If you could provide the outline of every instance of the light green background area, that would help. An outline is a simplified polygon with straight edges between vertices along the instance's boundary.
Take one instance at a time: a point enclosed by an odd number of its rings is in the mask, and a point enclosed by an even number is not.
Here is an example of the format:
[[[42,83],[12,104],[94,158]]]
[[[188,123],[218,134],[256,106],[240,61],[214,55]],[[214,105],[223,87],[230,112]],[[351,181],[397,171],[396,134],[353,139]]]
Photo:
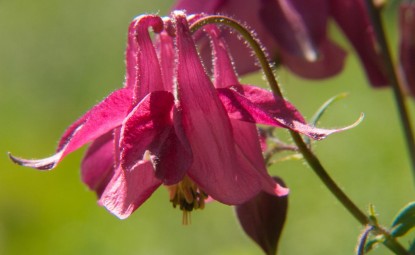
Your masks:
[[[44,172],[16,166],[9,161],[6,152],[10,151],[19,156],[39,158],[52,154],[59,138],[66,127],[112,91],[122,86],[124,75],[124,54],[128,23],[134,16],[144,13],[166,14],[172,1],[155,0],[151,1],[102,1],[2,0],[0,4],[0,110],[0,255],[33,254],[118,254],[122,255],[139,254],[163,255],[176,254],[243,255],[262,254],[259,248],[243,234],[235,219],[232,207],[214,203],[208,204],[206,209],[192,214],[192,226],[181,226],[181,211],[172,209],[166,189],[161,188],[138,210],[129,219],[121,221],[96,204],[95,195],[80,181],[79,166],[84,149],[71,154],[54,171]],[[314,148],[323,163],[347,194],[365,211],[369,203],[375,204],[381,222],[388,225],[398,209],[413,199],[414,189],[397,115],[390,90],[374,90],[369,87],[355,56],[349,55],[344,73],[334,79],[313,82],[301,80],[284,70],[279,71],[279,78],[289,99],[309,118],[326,99],[342,92],[349,92],[351,96],[331,107],[320,123],[321,127],[340,127],[354,122],[362,111],[366,116],[364,122],[355,129],[335,135],[315,144]],[[269,172],[283,178],[291,189],[288,220],[280,243],[280,254],[309,254],[313,255],[352,254],[361,226],[333,197],[302,161],[277,163]],[[245,82],[266,86],[259,74],[244,78]],[[372,254],[390,254],[382,246]],[[395,30],[394,20],[390,19],[390,30]],[[409,102],[414,113],[413,102]],[[350,51],[351,46],[343,43]]]

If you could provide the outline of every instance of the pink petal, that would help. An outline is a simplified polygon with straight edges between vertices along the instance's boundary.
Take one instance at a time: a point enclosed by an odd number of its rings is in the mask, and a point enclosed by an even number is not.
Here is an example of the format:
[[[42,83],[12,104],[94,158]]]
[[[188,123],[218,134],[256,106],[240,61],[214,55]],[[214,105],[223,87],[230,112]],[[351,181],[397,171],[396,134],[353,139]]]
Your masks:
[[[165,91],[157,91],[149,94],[136,106],[124,120],[121,131],[120,143],[119,143],[121,151],[121,165],[123,169],[130,170],[143,159],[143,155],[153,142],[163,135],[163,132],[169,132],[172,126],[172,121],[170,116],[174,102],[173,94]]]
[[[216,13],[227,15],[241,22],[250,30],[252,30],[258,38],[264,47],[265,51],[269,54],[271,58],[275,58],[280,50],[280,48],[273,36],[264,25],[261,19],[260,9],[262,4],[260,0],[256,1],[248,0],[229,0],[220,6]],[[223,33],[230,50],[230,54],[233,58],[235,67],[239,75],[241,75],[258,70],[257,59],[252,56],[252,51],[250,47],[248,47],[245,41],[240,39],[236,33]]]
[[[129,115],[123,124],[121,131],[120,145],[121,151],[121,166],[128,171],[133,168],[136,164],[140,164],[143,160],[144,153],[148,150],[151,154],[151,158],[155,171],[156,176],[167,185],[171,185],[177,183],[182,180],[186,172],[192,163],[190,147],[182,136],[176,134],[176,130],[180,131],[180,127],[175,127],[171,118],[174,101],[173,95],[165,91],[157,91],[151,93],[140,102]]]
[[[147,200],[157,188],[161,185],[161,181],[154,176],[154,171],[150,162],[146,162],[138,165],[130,171],[125,171],[119,167],[116,169],[113,177],[102,194],[99,203],[104,206],[113,214],[121,219],[125,219]]]
[[[56,154],[47,158],[36,160],[30,160],[19,158],[9,155],[12,160],[17,164],[34,168],[41,170],[49,170],[55,167],[66,155],[87,143],[97,138],[120,125],[127,114],[131,104],[131,91],[125,88],[116,91],[111,94],[104,100],[89,111],[85,115],[79,119],[66,130],[60,141]]]
[[[306,1],[300,0],[261,0],[262,5],[259,13],[259,17],[264,25],[273,36],[276,41],[283,51],[287,51],[288,54],[297,56],[311,62],[317,59],[319,45],[326,37],[326,30],[328,18],[328,8],[326,0],[310,0]]]
[[[161,79],[160,68],[158,64],[157,58],[149,33],[148,28],[151,26],[155,32],[160,32],[163,28],[163,21],[159,16],[153,15],[140,15],[132,21],[129,27],[128,38],[128,43],[126,53],[126,79],[125,86],[130,89],[134,89],[135,93],[134,98],[134,104],[139,101],[148,93],[163,87]]]
[[[227,1],[225,0],[196,0],[198,1],[190,0],[178,0],[180,1],[176,1],[176,3],[172,9],[173,10],[185,10],[187,14],[195,14],[204,12],[207,13],[214,13],[220,5]]]
[[[364,0],[350,0],[346,1],[342,0],[331,0],[333,1],[328,1],[330,4],[332,16],[339,26],[343,31],[350,41],[358,54],[363,65],[370,82],[374,86],[384,86],[389,84],[383,59],[378,49],[378,47],[368,12],[365,5]]]
[[[87,184],[90,189],[96,191],[97,195],[100,197],[103,191],[112,177],[114,173],[114,141],[112,131],[95,140],[88,149],[82,162],[81,167],[81,171],[82,181]]]
[[[320,140],[331,134],[345,130],[355,126],[356,124],[345,128],[329,130],[317,128],[310,126],[305,123],[304,119],[294,107],[286,101],[274,96],[271,92],[252,86],[235,85],[228,88],[218,89],[219,96],[228,112],[229,117],[235,119],[255,123],[287,128],[306,135],[316,140]]]
[[[282,188],[268,175],[263,157],[257,129],[255,124],[244,122],[237,120],[231,119],[231,122],[233,130],[234,139],[237,147],[237,151],[241,166],[242,165],[252,165],[258,174],[258,177],[262,182],[264,186],[263,189],[272,194],[281,195],[285,195],[288,190],[284,188]],[[215,26],[206,26],[205,30],[209,35],[212,41],[212,47],[214,54],[214,83],[216,88],[222,88],[226,87],[230,84],[239,84],[239,82],[233,68],[232,63],[225,44],[223,40],[220,36],[220,30]]]
[[[156,38],[157,41],[156,44],[158,48],[158,54],[161,68],[162,72],[162,77],[164,86],[164,90],[171,92],[173,90],[175,65],[174,60],[175,56],[173,40],[171,36],[165,31],[162,31]]]
[[[259,11],[261,6],[260,1],[244,0],[235,1],[231,0],[195,1],[181,1],[173,8],[177,10],[184,9],[189,14],[201,13],[226,15],[241,21],[245,25],[254,31],[268,52],[272,57],[276,56],[279,49],[272,36],[263,25],[260,19]],[[251,48],[247,46],[245,42],[238,37],[236,33],[230,33],[226,30],[221,32],[229,46],[229,50],[234,59],[236,71],[240,74],[244,74],[258,70],[259,66],[256,64],[257,60],[253,57]],[[202,36],[202,37],[197,38],[197,43],[200,47],[200,53],[207,71],[210,72],[212,65],[210,61],[212,54],[207,38]]]
[[[283,196],[288,194],[289,190],[281,186],[268,174],[263,157],[261,147],[259,140],[258,133],[255,125],[250,123],[232,119],[231,121],[234,133],[234,139],[236,143],[237,147],[238,158],[240,165],[254,169],[257,175],[257,179],[261,181],[262,190],[272,195]]]
[[[182,111],[184,131],[191,147],[193,155],[193,164],[188,173],[189,177],[214,199],[227,204],[236,204],[241,203],[252,197],[261,190],[262,184],[255,169],[248,165],[241,165],[240,154],[237,154],[231,124],[212,84],[203,69],[192,39],[185,16],[176,12],[172,15],[175,20],[177,29],[176,34],[178,53],[177,84],[178,82],[177,94],[180,105],[178,106]]]
[[[217,88],[221,88],[226,87],[230,85],[239,84],[238,78],[233,67],[231,59],[228,48],[224,40],[221,36],[220,30],[214,25],[205,26],[204,30],[206,31],[210,38],[212,42],[212,49],[214,58],[214,70],[213,74],[214,78],[214,86]]]
[[[294,56],[282,51],[281,54],[281,60],[284,65],[294,73],[304,78],[311,79],[319,79],[331,77],[341,72],[344,66],[344,64],[346,53],[344,50],[329,40],[326,40],[320,43],[319,54],[317,60],[313,62],[306,61],[302,58]]]
[[[163,135],[151,145],[150,149],[149,149],[152,155],[151,158],[155,172],[156,177],[163,181],[163,184],[168,185],[172,185],[177,183],[183,179],[188,170],[191,166],[193,161],[193,157],[190,145],[185,135],[183,130],[180,112],[176,109],[174,109],[174,126],[165,131]]]
[[[140,101],[146,95],[150,92],[164,89],[163,81],[162,80],[160,67],[155,49],[152,42],[148,29],[151,26],[155,32],[161,32],[163,28],[163,21],[159,16],[153,15],[141,15],[132,22],[129,29],[129,44],[127,50],[127,79],[126,83],[128,88],[134,87],[134,92],[133,103],[134,105]]]
[[[400,5],[399,14],[400,42],[399,51],[400,68],[409,90],[412,96],[415,96],[415,31],[415,3],[403,3]]]
[[[278,242],[286,219],[288,203],[288,197],[276,197],[262,192],[245,203],[235,207],[239,222],[246,234],[251,238],[264,250],[265,254],[276,254]],[[282,180],[278,178],[274,178],[280,183],[283,184]]]

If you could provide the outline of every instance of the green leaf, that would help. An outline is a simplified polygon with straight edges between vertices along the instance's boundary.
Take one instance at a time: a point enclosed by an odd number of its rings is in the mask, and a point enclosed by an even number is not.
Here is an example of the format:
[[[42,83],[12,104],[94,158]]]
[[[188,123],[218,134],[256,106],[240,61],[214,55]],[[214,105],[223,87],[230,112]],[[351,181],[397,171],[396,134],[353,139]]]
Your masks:
[[[391,234],[393,237],[397,237],[405,235],[408,231],[415,227],[415,202],[411,202],[402,209],[395,218],[392,224],[392,229]]]
[[[374,238],[366,242],[364,250],[366,254],[367,253],[373,249],[378,244],[383,242],[384,241],[384,237],[383,235],[379,235]]]
[[[404,235],[414,227],[415,227],[415,215],[411,216],[406,219],[402,221],[402,222],[392,229],[391,234],[394,237],[399,237]]]

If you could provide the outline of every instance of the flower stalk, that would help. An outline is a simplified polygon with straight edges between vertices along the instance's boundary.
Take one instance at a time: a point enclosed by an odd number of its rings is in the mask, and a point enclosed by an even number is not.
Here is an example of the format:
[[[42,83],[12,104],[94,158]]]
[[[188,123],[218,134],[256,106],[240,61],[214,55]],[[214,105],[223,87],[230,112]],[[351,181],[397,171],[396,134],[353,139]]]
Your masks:
[[[396,254],[405,255],[409,254],[403,246],[396,240],[384,229],[377,224],[373,223],[340,188],[330,176],[319,160],[304,142],[302,137],[296,132],[290,130],[290,134],[304,158],[316,174],[324,184],[330,191],[354,217],[358,221],[365,226],[369,225],[373,227],[374,231],[377,231],[385,236],[385,240],[384,245]],[[259,43],[249,31],[235,20],[222,15],[213,15],[202,18],[198,20],[190,26],[190,31],[193,33],[207,24],[216,24],[228,26],[235,30],[248,42],[260,63],[268,83],[274,95],[283,98],[283,95],[269,62],[267,57]]]
[[[381,9],[375,5],[374,0],[365,0],[368,12],[373,25],[374,31],[386,69],[386,73],[393,90],[395,101],[404,133],[412,169],[414,180],[415,182],[415,136],[414,136],[408,109],[406,102],[405,97],[402,81],[399,77],[391,56],[390,48],[387,41],[383,24],[380,13]]]

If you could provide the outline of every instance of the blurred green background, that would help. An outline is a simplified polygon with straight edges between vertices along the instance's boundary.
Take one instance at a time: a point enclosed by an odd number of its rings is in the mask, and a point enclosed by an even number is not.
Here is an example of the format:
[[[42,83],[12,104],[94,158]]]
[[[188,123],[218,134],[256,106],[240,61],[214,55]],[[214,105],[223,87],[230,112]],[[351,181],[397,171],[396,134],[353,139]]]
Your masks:
[[[16,166],[7,159],[7,150],[19,156],[39,158],[52,154],[59,138],[65,128],[88,109],[122,84],[124,76],[124,54],[128,24],[134,16],[144,13],[166,14],[172,0],[135,1],[121,0],[58,1],[48,0],[29,1],[19,0],[2,0],[0,4],[0,149],[0,255],[29,254],[153,254],[200,254],[231,255],[262,254],[260,249],[243,234],[235,219],[233,208],[213,202],[203,210],[192,214],[192,225],[181,226],[181,211],[172,209],[167,192],[162,188],[127,220],[121,221],[96,204],[96,197],[80,182],[79,165],[85,148],[71,154],[54,171],[44,172]],[[325,100],[344,91],[351,95],[331,108],[320,123],[324,127],[337,127],[352,123],[363,111],[366,115],[365,121],[355,129],[335,135],[315,145],[317,154],[337,182],[364,211],[370,202],[375,205],[382,223],[389,224],[397,210],[413,199],[414,193],[413,182],[391,92],[387,89],[375,91],[369,88],[355,56],[349,55],[344,73],[334,79],[313,82],[301,80],[284,70],[279,71],[279,78],[289,99],[309,118]],[[280,244],[280,254],[352,254],[362,227],[333,197],[302,161],[291,161],[277,164],[270,169],[271,174],[282,176],[291,189],[288,220]],[[244,82],[265,85],[259,74],[244,78]],[[393,15],[388,16],[390,36],[395,37],[395,22]],[[390,254],[387,249],[380,247],[371,254]],[[414,113],[413,102],[409,102]],[[342,42],[349,50],[350,46]]]

